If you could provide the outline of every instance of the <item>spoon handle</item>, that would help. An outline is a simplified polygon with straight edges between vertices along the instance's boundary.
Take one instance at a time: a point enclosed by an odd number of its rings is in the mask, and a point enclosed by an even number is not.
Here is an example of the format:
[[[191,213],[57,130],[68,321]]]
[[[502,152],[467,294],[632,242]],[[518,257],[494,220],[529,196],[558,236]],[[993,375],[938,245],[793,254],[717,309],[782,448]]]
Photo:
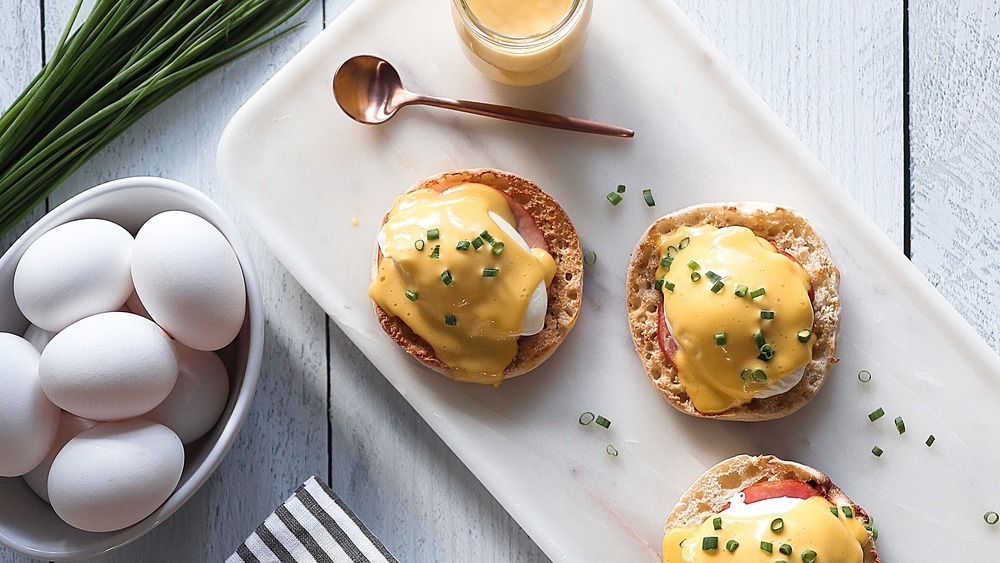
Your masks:
[[[522,123],[573,131],[620,137],[630,138],[635,135],[632,130],[612,125],[554,114],[494,104],[429,96],[416,96],[408,103],[421,104]]]

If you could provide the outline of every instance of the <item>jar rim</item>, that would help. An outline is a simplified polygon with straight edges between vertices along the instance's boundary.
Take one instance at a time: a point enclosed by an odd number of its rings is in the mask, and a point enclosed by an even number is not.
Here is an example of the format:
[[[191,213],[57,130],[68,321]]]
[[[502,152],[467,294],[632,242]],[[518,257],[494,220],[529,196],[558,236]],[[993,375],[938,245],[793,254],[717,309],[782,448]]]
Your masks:
[[[452,0],[458,10],[465,25],[482,40],[500,46],[510,48],[536,48],[559,38],[579,20],[588,0],[574,0],[564,16],[549,28],[536,34],[526,35],[509,35],[495,31],[479,19],[468,5],[467,0]]]

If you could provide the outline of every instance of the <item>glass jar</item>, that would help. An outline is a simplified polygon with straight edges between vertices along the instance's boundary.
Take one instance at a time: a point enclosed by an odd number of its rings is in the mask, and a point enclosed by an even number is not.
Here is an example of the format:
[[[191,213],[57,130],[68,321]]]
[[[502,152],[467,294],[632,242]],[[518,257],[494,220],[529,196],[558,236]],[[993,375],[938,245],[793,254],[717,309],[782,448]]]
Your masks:
[[[476,68],[492,79],[505,84],[524,86],[543,83],[563,73],[578,57],[583,47],[592,10],[592,0],[451,0],[453,19],[466,55]]]

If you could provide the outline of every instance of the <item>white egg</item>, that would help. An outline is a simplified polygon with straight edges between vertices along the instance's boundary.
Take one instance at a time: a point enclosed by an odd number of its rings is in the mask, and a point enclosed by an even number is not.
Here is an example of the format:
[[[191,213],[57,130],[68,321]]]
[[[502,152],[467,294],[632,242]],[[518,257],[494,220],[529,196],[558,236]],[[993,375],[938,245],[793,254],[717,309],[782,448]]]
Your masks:
[[[153,320],[177,340],[190,347],[201,350],[216,350],[229,344],[241,329],[246,309],[246,291],[245,282],[238,258],[224,235],[203,218],[181,211],[169,211],[157,215],[148,220],[137,233],[132,260],[132,275],[138,296]]]
[[[152,320],[152,319],[145,307],[139,299],[137,294],[134,290],[126,301],[125,306],[126,310]]]
[[[102,423],[82,432],[67,443],[52,462],[48,482],[50,502],[57,515],[72,526],[89,532],[108,532],[131,526],[151,514],[171,495],[180,479],[184,463],[184,450],[180,439],[168,428],[144,419]]]
[[[22,477],[32,490],[48,503],[49,499],[47,482],[50,469],[55,457],[70,440],[80,433],[94,426],[96,422],[81,418],[62,410],[55,440],[48,453],[39,465]]]
[[[17,305],[27,319],[44,330],[56,332],[76,321],[90,315],[119,309],[132,291],[130,260],[134,239],[124,228],[112,222],[99,219],[82,219],[60,225],[43,234],[29,246],[17,264],[14,277],[14,294]]]
[[[0,477],[20,476],[30,471],[41,462],[49,450],[55,438],[59,420],[59,409],[43,393],[39,381],[39,353],[31,343],[14,334],[0,333]]]
[[[152,321],[131,313],[111,312],[91,316],[76,322],[54,336],[42,353],[39,368],[42,389],[52,402],[75,415],[92,420],[118,420],[140,416],[155,407],[170,393],[178,375],[178,364],[169,336]]]
[[[217,422],[227,404],[229,381],[225,366],[219,357],[213,352],[196,350],[174,341],[174,345],[179,365],[179,374],[173,389],[164,401],[141,418],[165,425],[173,430],[186,445],[206,434]]]
[[[548,306],[547,288],[543,280],[535,288],[529,300],[521,330],[519,334],[524,336],[537,334],[543,330],[545,325],[545,316]],[[495,212],[490,210],[489,215],[505,234],[522,247],[531,250],[525,239],[518,232],[516,228]]]
[[[35,347],[40,354],[41,352],[55,334],[55,333],[47,331],[31,323],[22,336]]]

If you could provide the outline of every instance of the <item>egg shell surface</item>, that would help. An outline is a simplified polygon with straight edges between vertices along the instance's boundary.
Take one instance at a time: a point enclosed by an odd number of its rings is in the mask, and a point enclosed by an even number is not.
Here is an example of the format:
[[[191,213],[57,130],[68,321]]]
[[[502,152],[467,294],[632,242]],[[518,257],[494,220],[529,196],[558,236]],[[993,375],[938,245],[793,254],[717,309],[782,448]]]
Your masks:
[[[39,380],[39,353],[32,344],[19,336],[7,333],[0,333],[0,477],[11,477],[20,476],[32,470],[44,459],[55,439],[59,421],[59,409],[44,395]]]
[[[240,263],[231,245],[222,233],[206,220],[190,213],[179,211],[167,211],[150,218],[137,232],[132,261],[132,275],[137,295],[154,321],[181,343],[199,350],[217,350],[232,342],[242,327],[246,308],[246,287]]]
[[[35,347],[38,351],[40,353],[55,334],[55,333],[47,331],[33,324],[31,324],[25,331],[23,337]]]
[[[52,463],[48,483],[50,502],[57,515],[72,526],[89,532],[108,532],[128,527],[142,520],[156,510],[172,494],[181,476],[184,463],[184,450],[180,438],[164,426],[143,419],[102,423],[80,433],[65,445]]]
[[[22,477],[35,493],[49,503],[47,480],[51,466],[56,456],[69,441],[80,433],[94,426],[98,422],[83,419],[62,410],[55,441],[46,456],[39,465]]]
[[[197,350],[175,341],[173,343],[178,360],[179,370],[177,381],[167,398],[141,418],[165,425],[173,430],[180,438],[184,444],[188,444],[206,434],[218,420],[224,409],[228,399],[229,383],[227,371],[222,361],[214,352]]]
[[[63,409],[83,418],[100,421],[126,419],[142,415],[154,408],[171,392],[178,374],[178,363],[169,336],[153,322],[135,314],[123,312],[110,312],[91,316],[76,322],[54,336],[42,353],[39,368],[42,388],[51,401]]]
[[[16,266],[14,277],[14,290],[15,300],[23,315],[33,324],[47,331],[56,332],[84,317],[103,312],[119,310],[132,291],[130,261],[134,239],[124,228],[110,221],[99,219],[81,219],[60,225],[39,236],[26,250]]]

